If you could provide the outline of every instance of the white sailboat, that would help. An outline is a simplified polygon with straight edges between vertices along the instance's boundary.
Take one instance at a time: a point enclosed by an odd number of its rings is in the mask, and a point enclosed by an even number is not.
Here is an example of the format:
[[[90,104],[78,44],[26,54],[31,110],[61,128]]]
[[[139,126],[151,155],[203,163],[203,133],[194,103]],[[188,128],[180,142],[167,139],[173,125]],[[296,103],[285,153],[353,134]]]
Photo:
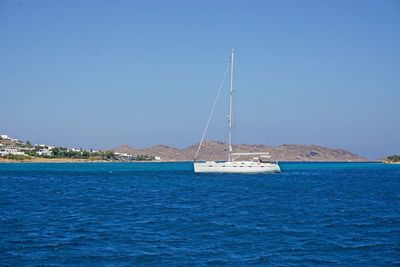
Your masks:
[[[270,157],[269,152],[253,153],[234,153],[232,147],[232,107],[233,87],[233,83],[234,49],[232,49],[229,63],[230,69],[230,83],[229,106],[229,115],[227,116],[228,122],[228,161],[196,161],[197,157],[200,150],[217,100],[222,87],[223,81],[222,83],[208,121],[194,159],[194,169],[195,173],[280,173],[280,168],[277,162],[269,161]],[[252,161],[242,161],[236,160],[241,156],[255,156]]]

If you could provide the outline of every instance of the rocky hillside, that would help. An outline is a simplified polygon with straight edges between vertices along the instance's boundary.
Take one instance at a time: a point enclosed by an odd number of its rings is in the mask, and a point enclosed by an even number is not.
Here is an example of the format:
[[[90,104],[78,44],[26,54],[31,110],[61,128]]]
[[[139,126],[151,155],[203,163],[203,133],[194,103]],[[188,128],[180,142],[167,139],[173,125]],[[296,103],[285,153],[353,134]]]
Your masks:
[[[336,149],[315,145],[284,145],[276,146],[254,145],[241,144],[239,145],[234,145],[233,148],[235,152],[269,152],[271,155],[273,160],[284,161],[367,161],[368,159],[342,149]],[[196,144],[183,149],[179,149],[163,145],[159,145],[143,149],[138,149],[125,145],[112,149],[116,152],[127,153],[134,155],[144,155],[144,154],[161,157],[162,161],[192,161],[197,150],[198,144]],[[197,158],[200,160],[226,160],[227,156],[227,146],[224,142],[205,141]]]

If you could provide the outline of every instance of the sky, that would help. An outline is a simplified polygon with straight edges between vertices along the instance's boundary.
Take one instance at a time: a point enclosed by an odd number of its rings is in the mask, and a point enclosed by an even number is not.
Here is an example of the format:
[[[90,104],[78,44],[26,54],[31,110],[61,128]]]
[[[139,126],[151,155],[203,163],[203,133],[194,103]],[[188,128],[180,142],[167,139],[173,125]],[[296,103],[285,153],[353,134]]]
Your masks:
[[[345,149],[373,159],[400,152],[400,1],[383,0],[271,1],[52,1],[0,1],[0,133],[35,143],[44,143],[72,147],[104,149],[126,144],[140,148],[161,144],[182,148],[199,142],[221,80],[228,62],[231,47],[235,47],[234,106],[234,143],[277,145],[284,144],[314,144]],[[228,84],[225,85],[205,139],[227,141]]]

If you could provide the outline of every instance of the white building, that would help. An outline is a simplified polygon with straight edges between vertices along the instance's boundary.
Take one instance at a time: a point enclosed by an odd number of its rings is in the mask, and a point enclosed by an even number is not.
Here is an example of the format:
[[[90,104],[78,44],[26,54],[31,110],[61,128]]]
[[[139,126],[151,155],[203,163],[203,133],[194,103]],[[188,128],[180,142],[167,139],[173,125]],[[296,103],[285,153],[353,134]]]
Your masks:
[[[125,153],[121,153],[115,152],[115,154],[114,152],[115,156],[123,158],[127,158],[128,159],[132,158],[132,155]]]
[[[48,147],[46,144],[36,144],[33,146],[38,147],[44,147],[42,148]]]
[[[9,140],[10,138],[9,139],[8,135],[2,135],[4,134],[0,135],[1,139]]]
[[[41,148],[47,148],[51,150],[51,149],[55,148],[55,146],[44,144],[36,144],[33,146]]]
[[[14,142],[18,142],[19,140],[15,138],[12,138],[7,135],[2,134],[1,136],[0,134],[0,138],[4,140],[9,140]]]
[[[36,152],[37,155],[42,156],[50,156],[52,155],[52,151],[50,149],[42,148],[43,149],[38,149],[40,150]]]
[[[1,150],[0,151],[0,156],[4,156],[9,154],[16,155],[25,155],[25,153],[21,151],[18,151],[17,148],[13,147],[7,147]]]

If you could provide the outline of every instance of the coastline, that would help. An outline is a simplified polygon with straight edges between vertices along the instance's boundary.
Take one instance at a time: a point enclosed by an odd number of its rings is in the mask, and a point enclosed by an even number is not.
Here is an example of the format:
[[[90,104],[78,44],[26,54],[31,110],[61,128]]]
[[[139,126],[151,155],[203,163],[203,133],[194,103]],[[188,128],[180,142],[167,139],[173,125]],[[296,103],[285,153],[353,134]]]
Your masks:
[[[0,163],[94,163],[107,162],[111,162],[113,161],[99,160],[77,159],[71,159],[57,158],[51,159],[53,158],[37,158],[20,160],[6,159],[4,159],[0,158]]]
[[[190,160],[182,160],[148,161],[128,161],[106,160],[95,160],[85,159],[63,158],[34,158],[21,160],[9,159],[0,158],[0,164],[3,163],[173,163],[194,162]],[[277,162],[282,163],[339,163],[374,163],[395,164],[400,164],[400,162],[389,162],[376,160],[364,161],[286,161],[282,160]]]
[[[127,161],[111,160],[91,159],[87,159],[65,158],[46,158],[34,157],[27,159],[19,160],[13,159],[9,159],[1,158],[0,156],[0,164],[3,163],[127,163],[134,162],[136,163],[141,162],[146,163],[151,162],[155,163],[162,162],[186,162],[184,161],[148,161],[144,160],[140,161]]]

